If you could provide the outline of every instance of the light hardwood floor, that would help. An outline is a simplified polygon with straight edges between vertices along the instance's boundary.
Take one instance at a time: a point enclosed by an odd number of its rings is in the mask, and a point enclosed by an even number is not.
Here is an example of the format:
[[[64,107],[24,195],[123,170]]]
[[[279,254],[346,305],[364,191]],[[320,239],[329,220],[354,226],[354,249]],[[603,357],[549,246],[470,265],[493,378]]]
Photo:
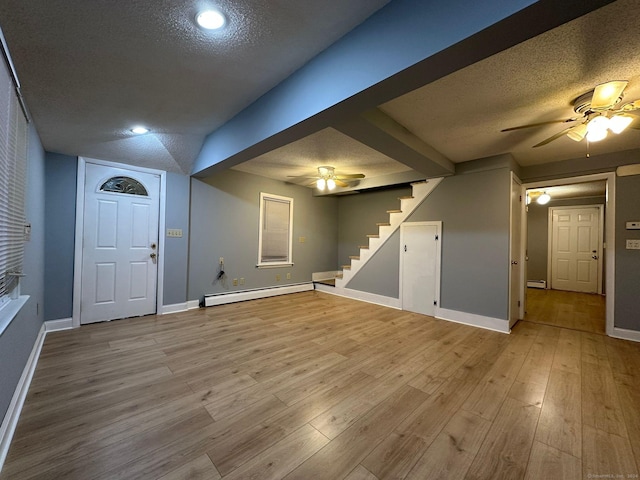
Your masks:
[[[520,321],[510,336],[316,292],[306,292],[164,316],[154,316],[86,326],[76,330],[48,334],[1,479],[287,479],[374,480],[391,479],[584,479],[606,474],[614,478],[638,478],[640,453],[640,345],[600,335]]]
[[[525,320],[533,322],[605,335],[606,328],[605,297],[601,295],[555,290],[528,288],[527,293],[526,313]]]

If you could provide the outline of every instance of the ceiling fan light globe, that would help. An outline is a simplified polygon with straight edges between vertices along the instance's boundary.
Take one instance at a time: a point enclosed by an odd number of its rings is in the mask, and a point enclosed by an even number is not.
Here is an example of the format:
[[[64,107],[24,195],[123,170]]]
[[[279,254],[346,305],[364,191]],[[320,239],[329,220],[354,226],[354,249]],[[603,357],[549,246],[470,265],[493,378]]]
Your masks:
[[[334,190],[336,186],[336,183],[334,179],[332,178],[331,178],[326,181],[326,185],[329,191],[330,190]]]
[[[539,205],[546,205],[551,199],[550,195],[545,192],[538,197],[536,201]]]
[[[587,125],[587,130],[586,137],[589,142],[595,142],[603,140],[607,137],[607,131],[609,127],[610,122],[608,118],[604,116],[597,116],[590,121]]]
[[[316,186],[319,190],[323,190],[326,188],[327,184],[326,180],[323,178],[319,178],[316,182]]]
[[[632,117],[625,115],[616,115],[609,119],[609,130],[616,134],[620,134],[632,123],[633,119]]]

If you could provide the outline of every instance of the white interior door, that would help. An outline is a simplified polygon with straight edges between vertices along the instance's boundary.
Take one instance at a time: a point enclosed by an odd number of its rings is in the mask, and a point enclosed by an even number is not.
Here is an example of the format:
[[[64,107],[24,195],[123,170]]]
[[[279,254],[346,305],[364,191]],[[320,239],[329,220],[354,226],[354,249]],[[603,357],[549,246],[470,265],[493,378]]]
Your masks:
[[[512,173],[511,184],[511,208],[510,260],[510,294],[509,323],[511,328],[520,318],[521,304],[521,270],[523,267],[521,260],[521,235],[523,190],[520,181]]]
[[[158,175],[130,171],[114,167],[87,163],[86,167],[82,269],[81,309],[80,320],[83,324],[156,313],[157,259],[160,180]]]
[[[598,293],[598,282],[601,244],[600,219],[600,207],[550,208],[551,224],[551,288],[561,290],[594,293]]]
[[[434,316],[436,305],[439,301],[439,286],[440,226],[439,222],[410,222],[401,224],[401,236],[400,289],[402,305],[403,310]]]

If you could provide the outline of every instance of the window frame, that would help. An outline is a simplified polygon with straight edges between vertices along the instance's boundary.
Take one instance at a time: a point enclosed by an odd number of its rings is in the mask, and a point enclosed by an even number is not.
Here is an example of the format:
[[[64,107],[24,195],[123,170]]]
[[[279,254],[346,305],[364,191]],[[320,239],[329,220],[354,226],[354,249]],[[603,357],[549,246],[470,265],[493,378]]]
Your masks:
[[[257,268],[269,268],[293,266],[293,218],[294,198],[262,192],[260,192],[259,224],[258,233],[258,259]],[[288,257],[284,260],[268,261],[264,261],[263,256],[263,244],[266,236],[262,233],[265,231],[265,222],[268,210],[265,206],[268,201],[288,204],[288,234],[286,237],[288,244],[286,249]]]

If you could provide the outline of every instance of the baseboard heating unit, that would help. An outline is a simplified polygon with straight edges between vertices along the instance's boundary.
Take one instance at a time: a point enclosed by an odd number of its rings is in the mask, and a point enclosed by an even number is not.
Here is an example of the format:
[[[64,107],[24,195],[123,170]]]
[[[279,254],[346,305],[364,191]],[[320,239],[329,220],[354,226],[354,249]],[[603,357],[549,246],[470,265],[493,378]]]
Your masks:
[[[546,280],[531,280],[527,281],[527,287],[532,288],[546,289]]]
[[[203,305],[206,307],[256,299],[264,298],[281,295],[306,291],[312,291],[314,287],[312,282],[307,282],[303,283],[291,284],[286,285],[246,290],[224,293],[204,295]]]

